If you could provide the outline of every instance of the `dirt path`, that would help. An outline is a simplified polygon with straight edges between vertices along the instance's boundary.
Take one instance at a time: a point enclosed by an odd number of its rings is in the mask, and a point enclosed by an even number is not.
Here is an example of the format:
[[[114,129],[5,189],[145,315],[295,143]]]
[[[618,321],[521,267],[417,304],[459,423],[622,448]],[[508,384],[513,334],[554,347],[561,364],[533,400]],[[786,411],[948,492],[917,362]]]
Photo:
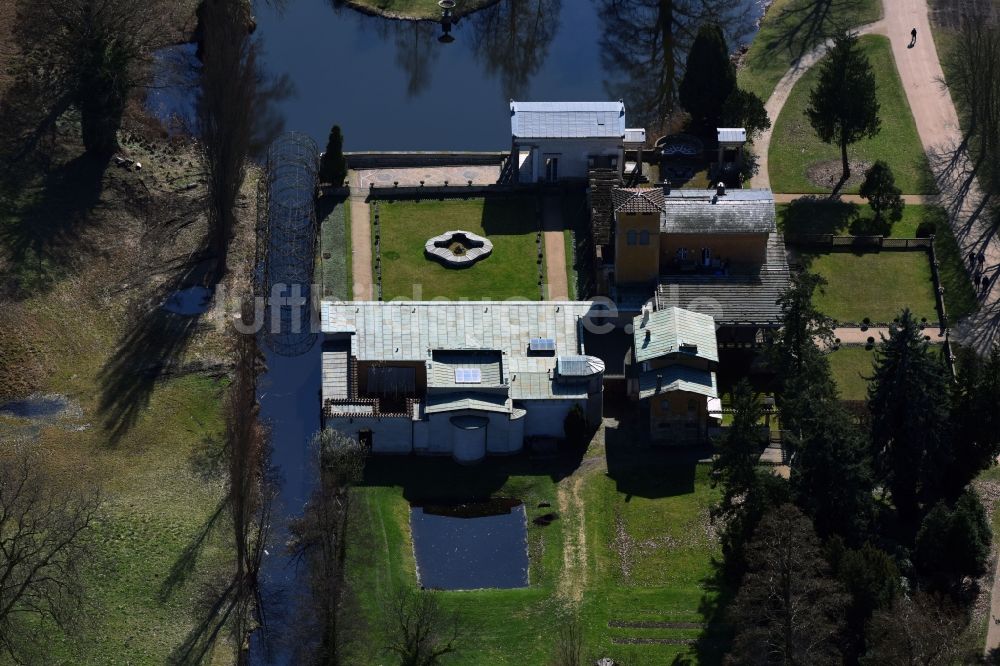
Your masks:
[[[582,493],[583,487],[589,477],[598,473],[604,473],[607,469],[603,446],[595,450],[593,443],[591,450],[573,473],[559,482],[557,490],[557,503],[559,514],[564,522],[563,564],[556,587],[556,596],[565,603],[574,606],[579,606],[587,587],[589,562],[586,523],[586,507]],[[599,432],[594,441],[603,441],[603,432]]]
[[[774,199],[776,204],[789,203],[797,199],[808,197],[823,199],[827,199],[829,195],[821,193],[774,193]],[[936,202],[936,197],[931,195],[911,194],[905,194],[901,196],[904,202],[909,205],[924,205]],[[867,201],[858,195],[848,194],[841,194],[836,199],[842,202],[867,205]]]
[[[932,37],[926,0],[883,0],[885,33],[890,37],[894,57],[922,143],[927,154],[940,192],[938,202],[948,210],[951,227],[963,255],[984,253],[988,273],[992,276],[989,289],[978,312],[956,326],[956,338],[982,352],[999,339],[1000,319],[1000,286],[997,279],[1000,268],[1000,241],[986,220],[979,215],[983,196],[971,171],[968,153],[954,151],[961,142],[961,133],[957,113],[949,92],[941,83],[944,75]],[[990,628],[995,646],[1000,646],[1000,627],[991,623]],[[910,30],[915,27],[919,37],[914,48],[907,48]]]
[[[369,205],[365,199],[366,191],[360,172],[352,171],[350,175],[351,190],[350,201],[353,294],[353,300],[374,300],[372,243]]]
[[[768,164],[769,148],[774,127],[789,96],[795,85],[809,69],[819,62],[832,46],[834,40],[830,39],[817,46],[813,50],[794,61],[789,69],[779,81],[765,105],[765,109],[772,123],[772,127],[763,132],[754,142],[754,150],[757,154],[759,167],[758,172],[751,180],[751,187],[756,188],[770,189],[769,171]],[[884,34],[885,26],[885,19],[857,28],[856,32],[860,35],[876,33]]]
[[[567,269],[567,261],[564,238],[564,223],[560,198],[556,196],[547,196],[543,203],[543,235],[546,266],[547,300],[569,300]]]

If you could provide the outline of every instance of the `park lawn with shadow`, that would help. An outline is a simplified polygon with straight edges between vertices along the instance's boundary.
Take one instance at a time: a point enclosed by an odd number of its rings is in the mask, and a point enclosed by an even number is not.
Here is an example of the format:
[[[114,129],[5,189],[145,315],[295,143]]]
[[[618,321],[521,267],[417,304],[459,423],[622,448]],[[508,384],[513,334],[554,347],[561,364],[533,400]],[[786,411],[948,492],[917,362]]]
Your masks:
[[[843,347],[831,352],[827,356],[830,366],[831,373],[839,391],[840,398],[844,400],[858,401],[867,400],[868,378],[872,376],[875,357],[875,348],[853,347]],[[876,343],[880,341],[876,335]]]
[[[381,601],[397,587],[417,585],[409,521],[409,502],[485,499],[496,496],[524,500],[528,518],[529,588],[435,593],[444,607],[460,613],[463,621],[458,653],[448,660],[452,664],[517,663],[545,664],[553,658],[557,631],[570,617],[575,597],[587,664],[605,655],[636,666],[669,663],[676,658],[693,658],[704,662],[707,648],[718,658],[722,644],[703,640],[717,597],[713,559],[721,554],[707,515],[719,493],[709,485],[710,464],[699,462],[707,452],[637,446],[638,434],[627,428],[606,430],[608,470],[604,469],[605,446],[599,435],[586,452],[566,451],[554,458],[539,459],[523,454],[507,458],[492,458],[474,468],[437,458],[370,458],[363,483],[354,494],[346,575],[366,623],[373,628],[382,626]],[[357,663],[377,663],[382,656],[379,633],[354,643],[351,656]],[[546,527],[533,524],[533,519],[554,511],[560,516]],[[639,638],[656,639],[654,643],[628,644],[617,642]]]
[[[36,394],[60,394],[79,409],[67,421],[40,425],[8,417],[0,425],[0,442],[10,434],[36,448],[42,464],[58,488],[100,490],[105,504],[87,539],[93,553],[82,566],[85,604],[66,633],[46,622],[40,623],[35,651],[21,656],[26,663],[167,663],[202,619],[207,591],[227,582],[233,569],[232,530],[223,500],[226,495],[222,410],[227,339],[201,318],[172,315],[157,307],[173,288],[187,285],[205,227],[195,224],[175,230],[168,241],[155,233],[159,218],[139,217],[131,206],[129,186],[135,176],[76,157],[81,147],[71,143],[69,150],[56,152],[50,175],[39,180],[5,178],[1,229],[5,277],[15,280],[17,289],[2,297],[5,316],[0,323],[0,401]],[[224,635],[206,662],[231,663],[232,648]],[[157,187],[164,173],[152,165],[142,172],[151,189]],[[184,201],[172,196],[170,214],[183,214]],[[55,211],[65,214],[59,219],[46,219]]]
[[[949,321],[953,322],[975,311],[978,305],[964,258],[953,235],[944,208],[931,205],[905,205],[901,219],[890,226],[888,236],[896,238],[915,238],[920,223],[930,223],[934,225],[936,255],[939,263],[939,277],[945,290],[944,299]],[[885,233],[885,229],[876,228],[870,206],[818,198],[801,198],[789,204],[776,205],[778,228],[785,234],[812,234],[861,235],[871,233]]]
[[[849,160],[870,164],[882,159],[892,168],[898,187],[906,194],[933,193],[934,189],[926,157],[895,64],[888,39],[882,36],[868,35],[859,39],[860,47],[870,60],[877,84],[877,95],[880,106],[881,130],[874,138],[862,140],[848,147]],[[833,188],[819,186],[809,179],[807,171],[827,163],[838,177],[841,172],[839,147],[819,140],[806,115],[810,92],[819,81],[821,62],[805,74],[796,84],[774,125],[768,161],[772,189],[776,192],[801,193],[827,193]],[[842,193],[857,193],[862,174],[852,168],[852,178],[842,189]]]
[[[905,308],[909,307],[918,320],[925,317],[928,322],[938,321],[929,257],[924,251],[888,251],[855,254],[851,252],[803,253],[803,262],[809,271],[825,278],[828,282],[814,296],[814,304],[819,311],[838,321],[860,323],[867,317],[872,322],[889,322]]]
[[[739,86],[756,94],[766,102],[780,79],[790,67],[792,62],[809,52],[816,46],[846,28],[864,25],[880,19],[882,15],[881,0],[775,0],[768,8],[757,35],[754,39],[738,74]]]
[[[539,221],[535,197],[515,195],[459,200],[430,200],[378,203],[380,219],[383,300],[426,300],[438,298],[480,300],[539,300],[540,294],[538,285],[537,236]],[[451,230],[462,230],[488,237],[494,245],[491,255],[466,268],[447,267],[425,255],[424,245],[428,239]]]

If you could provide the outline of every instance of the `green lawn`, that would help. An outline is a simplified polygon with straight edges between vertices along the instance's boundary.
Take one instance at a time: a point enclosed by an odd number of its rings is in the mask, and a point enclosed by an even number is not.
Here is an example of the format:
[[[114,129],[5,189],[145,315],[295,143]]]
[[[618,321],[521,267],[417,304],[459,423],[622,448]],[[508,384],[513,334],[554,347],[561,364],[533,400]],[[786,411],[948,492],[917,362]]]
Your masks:
[[[940,279],[945,291],[945,306],[950,320],[954,321],[973,312],[978,305],[964,261],[947,220],[945,210],[936,206],[908,205],[904,208],[902,219],[892,225],[889,236],[899,238],[914,238],[920,222],[932,222],[935,227],[935,248],[940,267]],[[844,202],[831,202],[824,199],[808,199],[802,198],[790,204],[780,204],[776,206],[779,229],[785,233],[851,235],[868,233],[874,229],[870,206]]]
[[[870,350],[863,347],[842,347],[828,355],[831,371],[840,393],[840,397],[845,400],[865,400],[867,396],[867,377],[872,376],[872,368],[875,356],[874,350]]]
[[[319,282],[322,287],[321,297],[348,300],[351,295],[351,268],[352,262],[350,238],[349,204],[348,200],[335,200],[329,196],[320,201],[317,207],[320,220],[320,231],[319,254],[317,271]]]
[[[491,197],[483,199],[406,202],[380,202],[381,250],[383,299],[427,300],[437,298],[462,298],[474,300],[499,300],[506,299],[539,300],[536,234],[539,228],[534,197]],[[424,245],[427,239],[450,230],[465,230],[488,237],[494,244],[493,254],[470,267],[462,269],[448,268],[424,255]]]
[[[622,443],[623,450],[610,449],[607,473],[592,460],[560,483],[556,482],[577,465],[569,456],[547,462],[519,456],[468,469],[444,460],[370,461],[365,486],[359,489],[348,556],[348,579],[355,581],[354,591],[370,627],[381,627],[379,598],[398,586],[416,583],[409,527],[409,502],[429,497],[439,500],[511,496],[524,500],[529,520],[529,588],[435,593],[446,607],[459,612],[464,622],[458,653],[448,664],[546,664],[551,659],[558,628],[569,616],[579,618],[584,639],[585,664],[605,655],[636,666],[669,663],[676,658],[716,661],[719,645],[707,639],[699,644],[620,644],[612,641],[639,637],[691,641],[703,637],[702,625],[715,603],[713,558],[721,554],[708,519],[709,506],[718,499],[708,480],[709,468],[687,452],[641,449]],[[379,663],[381,633],[373,631],[355,648],[354,663]],[[535,526],[530,519],[552,511],[560,513],[556,521],[545,527]],[[612,627],[609,623],[651,622],[674,624],[652,628]],[[604,453],[594,444],[589,455]]]
[[[878,159],[886,161],[893,170],[897,184],[904,193],[931,193],[933,189],[925,156],[895,65],[888,38],[871,35],[859,38],[860,44],[870,60],[876,77],[882,129],[874,138],[861,141],[849,147],[849,158],[871,163]],[[814,165],[833,160],[839,173],[839,147],[820,142],[805,115],[810,92],[817,82],[820,69],[818,65],[804,75],[793,89],[779,117],[775,122],[770,148],[769,163],[771,185],[775,192],[820,193],[830,190],[811,183],[807,176],[807,169]],[[844,187],[843,193],[856,193],[859,186],[855,183]]]
[[[845,28],[863,25],[879,19],[882,13],[880,0],[777,0],[771,4],[747,55],[744,65],[737,74],[740,87],[756,93],[766,102],[777,83],[789,68],[792,62],[811,50],[816,45]]]
[[[439,19],[442,11],[436,0],[347,0],[346,4],[364,11],[372,11],[386,14],[390,16],[423,19]],[[458,16],[470,13],[491,4],[495,4],[498,0],[460,0],[457,4],[455,12]]]
[[[931,269],[928,255],[921,251],[885,251],[877,253],[854,254],[849,252],[835,252],[804,255],[809,271],[823,276],[828,282],[821,293],[815,295],[815,304],[820,311],[837,320],[847,322],[861,322],[866,316],[873,322],[889,322],[905,307],[909,307],[917,318],[926,317],[928,321],[938,321],[931,277]]]

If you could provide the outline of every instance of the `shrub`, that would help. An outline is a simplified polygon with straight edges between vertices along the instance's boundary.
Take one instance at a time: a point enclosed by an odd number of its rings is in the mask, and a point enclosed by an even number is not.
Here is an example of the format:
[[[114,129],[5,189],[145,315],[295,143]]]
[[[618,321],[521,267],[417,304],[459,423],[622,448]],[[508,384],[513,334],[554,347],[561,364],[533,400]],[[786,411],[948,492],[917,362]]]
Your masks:
[[[936,225],[933,221],[925,220],[920,222],[916,230],[916,236],[919,238],[927,238],[936,234]]]

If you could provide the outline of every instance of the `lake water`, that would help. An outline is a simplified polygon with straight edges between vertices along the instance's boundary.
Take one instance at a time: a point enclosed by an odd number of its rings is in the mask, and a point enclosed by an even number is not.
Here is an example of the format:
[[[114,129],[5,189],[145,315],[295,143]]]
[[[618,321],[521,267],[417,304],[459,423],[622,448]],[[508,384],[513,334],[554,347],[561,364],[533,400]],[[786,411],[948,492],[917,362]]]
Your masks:
[[[411,512],[411,529],[420,585],[428,589],[456,590],[488,588],[512,588],[528,586],[528,563],[526,511],[523,504],[518,504],[505,513],[494,515],[467,517],[430,513],[422,507],[412,507]]]
[[[640,126],[654,115],[665,80],[676,80],[677,69],[668,77],[658,22],[670,22],[674,60],[681,63],[698,25],[712,17],[724,26],[731,49],[751,39],[763,10],[762,0],[505,0],[460,20],[451,31],[454,43],[439,43],[441,28],[437,23],[388,20],[333,6],[331,0],[290,0],[282,11],[258,2],[256,35],[263,50],[264,70],[272,81],[285,76],[293,91],[274,108],[287,130],[306,132],[324,147],[332,123],[343,127],[345,150],[503,150],[509,147],[509,100],[576,100],[625,99],[629,124]],[[170,90],[169,83],[193,81],[187,73],[167,76],[160,72],[151,96],[150,107],[159,113],[191,113],[192,89]],[[182,47],[159,52],[156,62],[162,70],[189,62],[194,48]]]

